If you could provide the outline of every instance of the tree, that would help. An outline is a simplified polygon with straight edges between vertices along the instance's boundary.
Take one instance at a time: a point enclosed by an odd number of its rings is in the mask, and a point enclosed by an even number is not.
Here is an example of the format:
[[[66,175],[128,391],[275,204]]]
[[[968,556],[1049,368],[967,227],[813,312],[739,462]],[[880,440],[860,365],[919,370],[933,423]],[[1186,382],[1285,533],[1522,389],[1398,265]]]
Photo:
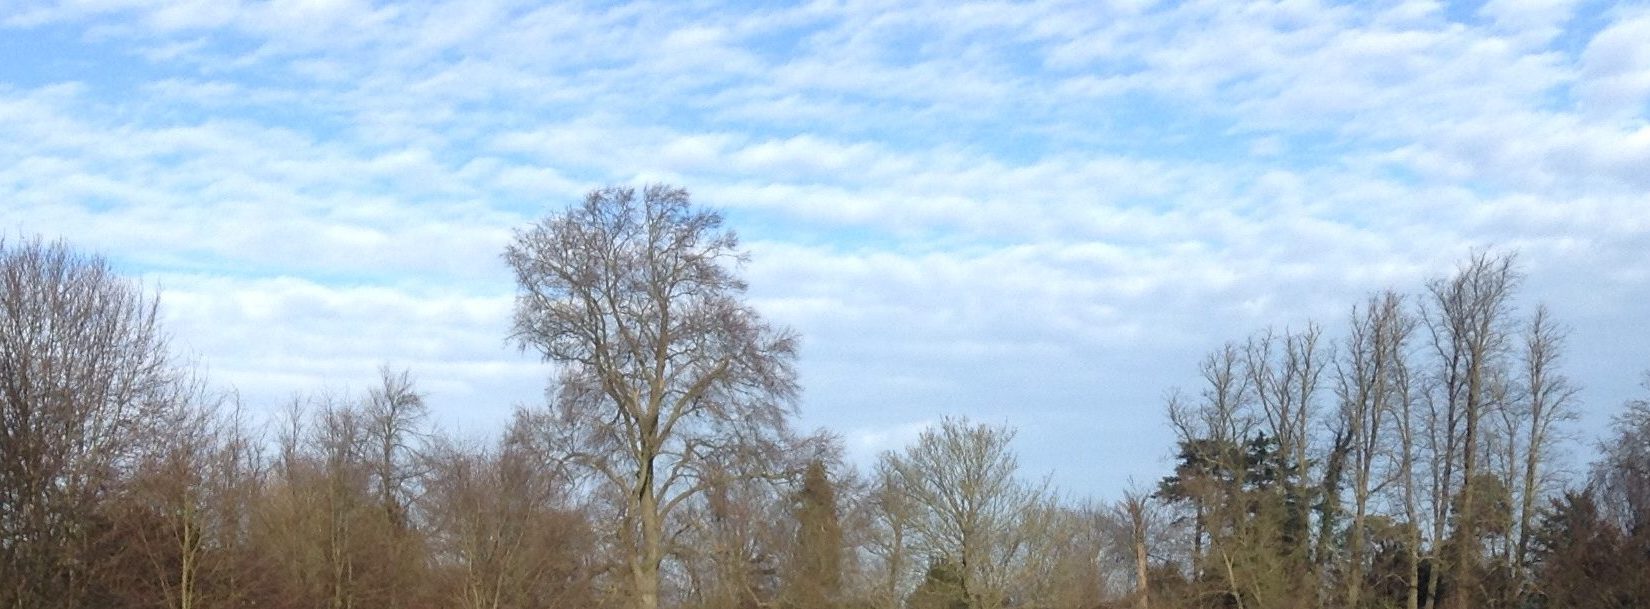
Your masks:
[[[1479,481],[1479,457],[1483,449],[1480,425],[1493,405],[1494,382],[1511,341],[1507,325],[1513,292],[1520,280],[1513,256],[1495,256],[1481,252],[1473,254],[1451,277],[1435,279],[1428,284],[1429,305],[1425,318],[1438,364],[1435,381],[1434,410],[1441,410],[1432,427],[1436,467],[1433,485],[1435,539],[1443,539],[1442,528],[1451,518],[1451,507],[1476,515],[1474,500],[1480,495],[1470,487]],[[1445,562],[1454,580],[1448,600],[1455,609],[1473,607],[1481,558],[1474,518],[1455,519],[1453,552]]]
[[[1537,308],[1528,324],[1521,343],[1520,362],[1523,374],[1523,396],[1521,413],[1528,427],[1524,445],[1522,468],[1517,494],[1519,498],[1516,553],[1512,561],[1521,576],[1527,565],[1532,522],[1537,506],[1537,497],[1545,478],[1548,458],[1554,450],[1559,424],[1577,418],[1575,401],[1578,390],[1558,368],[1568,331],[1551,320],[1547,307],[1543,306]]]
[[[116,274],[100,258],[78,255],[64,245],[29,242],[18,245],[0,241],[0,574],[0,606],[41,608],[81,606],[90,602],[99,567],[108,555],[95,546],[107,528],[99,510],[117,492],[131,465],[153,449],[151,440],[158,435],[152,426],[161,421],[193,391],[191,377],[172,360],[157,321],[156,300]]]
[[[1155,520],[1155,506],[1150,495],[1132,490],[1126,492],[1114,508],[1117,521],[1126,525],[1129,551],[1134,567],[1134,599],[1136,609],[1149,609],[1150,572],[1150,558],[1149,549],[1151,526]]]
[[[1629,402],[1623,412],[1614,417],[1613,435],[1599,446],[1600,458],[1593,466],[1589,481],[1597,494],[1600,513],[1620,529],[1634,535],[1642,544],[1646,560],[1650,560],[1650,399],[1637,399]],[[1646,372],[1643,386],[1650,390],[1650,372]]]
[[[1278,438],[1265,431],[1284,421],[1296,421],[1309,401],[1313,366],[1305,365],[1312,340],[1292,339],[1291,355],[1273,371],[1254,369],[1271,358],[1252,349],[1245,353],[1230,344],[1206,357],[1199,368],[1205,384],[1199,401],[1191,402],[1173,394],[1168,405],[1169,419],[1178,437],[1178,463],[1174,474],[1160,481],[1157,496],[1172,504],[1189,503],[1193,511],[1193,580],[1208,587],[1200,593],[1237,607],[1278,606],[1292,598],[1300,598],[1309,575],[1299,549],[1305,530],[1302,489],[1288,481],[1305,467],[1292,462],[1300,447],[1283,451]],[[1272,401],[1268,421],[1255,414],[1257,389],[1252,382],[1267,382]],[[1283,399],[1290,400],[1289,416],[1281,416]]]
[[[1303,591],[1312,585],[1313,564],[1308,553],[1310,532],[1308,506],[1313,485],[1309,479],[1311,434],[1316,408],[1315,398],[1324,363],[1319,348],[1321,329],[1315,324],[1309,324],[1305,330],[1297,332],[1286,331],[1280,336],[1269,330],[1249,340],[1244,351],[1244,369],[1266,431],[1276,443],[1279,466],[1277,473],[1282,500],[1280,529],[1282,560],[1289,564],[1289,585]],[[1326,491],[1319,510],[1326,528],[1336,521],[1337,503],[1344,449],[1331,451],[1325,470]],[[1317,550],[1320,555],[1328,553],[1324,544]]]
[[[616,528],[635,608],[652,609],[659,605],[661,567],[670,544],[667,522],[687,500],[705,490],[710,481],[707,457],[715,453],[774,450],[786,433],[798,389],[793,368],[798,339],[790,331],[771,327],[741,299],[746,286],[732,268],[745,259],[733,232],[723,229],[720,214],[693,207],[685,190],[655,184],[641,190],[611,186],[591,192],[583,202],[518,233],[504,254],[516,277],[518,289],[512,338],[524,349],[531,348],[561,368],[555,400],[566,463],[598,478],[622,500]]]
[[[166,423],[164,435],[156,439],[158,450],[144,456],[108,512],[112,515],[117,561],[125,561],[110,580],[123,591],[115,595],[136,602],[157,598],[167,608],[186,609],[233,605],[240,595],[233,583],[237,563],[234,553],[240,549],[236,514],[241,509],[247,474],[242,458],[247,447],[237,420],[220,421],[214,418],[216,403],[203,402],[178,409]]]
[[[1650,555],[1639,555],[1627,550],[1628,543],[1621,531],[1602,514],[1590,492],[1568,492],[1561,498],[1553,498],[1541,516],[1538,529],[1532,535],[1533,550],[1537,558],[1535,585],[1538,606],[1571,609],[1598,609],[1645,606],[1650,600],[1650,585],[1645,584],[1644,572],[1650,568]]]
[[[800,609],[828,609],[839,604],[842,584],[843,552],[843,532],[838,518],[836,493],[823,461],[813,460],[808,465],[803,476],[802,487],[796,497],[795,517],[797,528],[789,573],[786,598],[788,606]]]
[[[379,385],[369,391],[363,406],[366,448],[370,453],[371,482],[387,533],[380,540],[379,562],[385,569],[389,580],[384,605],[391,609],[407,606],[409,593],[417,586],[421,559],[410,512],[419,470],[418,450],[422,432],[421,425],[427,414],[422,395],[417,393],[409,371],[393,372],[387,366],[380,368]]]
[[[967,590],[962,567],[949,560],[935,560],[930,565],[921,584],[907,597],[904,605],[906,609],[971,609],[975,607]]]
[[[1371,496],[1378,486],[1376,465],[1385,448],[1384,424],[1402,407],[1401,402],[1407,398],[1406,358],[1408,342],[1414,327],[1413,318],[1406,313],[1402,297],[1390,290],[1370,297],[1363,306],[1353,312],[1343,357],[1337,364],[1337,391],[1341,404],[1341,416],[1347,427],[1352,468],[1353,514],[1347,542],[1346,566],[1344,570],[1347,607],[1358,607],[1366,581],[1363,574],[1367,561],[1368,531],[1366,527]]]
[[[1650,571],[1650,400],[1629,400],[1625,411],[1615,417],[1612,434],[1599,445],[1599,458],[1593,463],[1586,490],[1566,492],[1562,498],[1552,498],[1529,536],[1531,567],[1534,574],[1532,599],[1535,606],[1583,609],[1650,606],[1650,579],[1643,576]],[[1645,387],[1650,390],[1650,375],[1646,375]]]
[[[1650,579],[1643,576],[1650,571],[1650,400],[1629,400],[1624,411],[1615,417],[1612,432],[1599,446],[1600,457],[1592,464],[1587,489],[1550,500],[1530,538],[1534,598],[1538,606],[1582,609],[1650,606]],[[1650,390],[1650,374],[1646,374],[1645,387]]]
[[[1214,546],[1217,532],[1226,521],[1242,517],[1240,513],[1226,519],[1224,507],[1234,505],[1248,469],[1241,445],[1251,437],[1257,425],[1249,407],[1251,394],[1239,349],[1234,344],[1228,344],[1202,359],[1199,369],[1204,385],[1196,402],[1187,399],[1177,392],[1171,395],[1166,406],[1168,417],[1177,437],[1179,463],[1174,473],[1160,482],[1158,496],[1172,503],[1190,503],[1193,513],[1191,573],[1194,580],[1201,580],[1208,575],[1208,558],[1215,550],[1205,545]],[[1236,582],[1227,581],[1228,591],[1235,594]]]
[[[1017,459],[1008,446],[1015,434],[1010,428],[971,424],[967,419],[946,418],[936,427],[923,431],[916,443],[901,453],[885,453],[882,458],[898,487],[918,510],[914,529],[930,557],[955,566],[959,585],[972,608],[989,609],[1001,606],[1007,599],[1014,567],[1033,548],[1018,525],[1022,516],[1042,508],[1044,489],[1024,483],[1017,478]]]
[[[916,523],[919,508],[904,491],[892,459],[879,459],[875,467],[875,481],[867,493],[863,503],[866,537],[863,543],[864,550],[874,561],[876,572],[872,586],[872,605],[881,609],[895,609],[900,606],[905,582],[912,568],[911,546],[916,534]]]

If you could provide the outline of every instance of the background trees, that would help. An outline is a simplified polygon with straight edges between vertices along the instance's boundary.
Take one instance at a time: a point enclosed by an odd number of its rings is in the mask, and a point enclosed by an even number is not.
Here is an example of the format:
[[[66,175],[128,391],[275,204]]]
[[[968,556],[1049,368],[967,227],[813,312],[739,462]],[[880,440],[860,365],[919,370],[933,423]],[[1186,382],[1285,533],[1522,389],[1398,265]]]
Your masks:
[[[1532,598],[1541,607],[1607,608],[1650,605],[1650,581],[1642,575],[1650,569],[1650,402],[1635,399],[1615,421],[1613,434],[1600,444],[1600,459],[1593,464],[1587,487],[1552,499],[1539,516],[1539,526],[1530,534],[1534,577]],[[1644,386],[1650,390],[1650,372]]]
[[[560,471],[544,466],[552,457],[533,441],[535,420],[519,411],[511,426],[493,448],[476,449],[441,440],[424,455],[423,512],[429,534],[428,559],[432,562],[435,605],[474,609],[521,608],[572,609],[598,605],[591,564],[596,545],[591,521],[570,498],[568,482]]]
[[[36,242],[0,248],[0,599],[4,607],[532,608],[650,606],[759,609],[1209,607],[1617,607],[1650,604],[1642,573],[1650,567],[1650,412],[1642,400],[1627,405],[1586,479],[1563,488],[1553,460],[1576,409],[1576,390],[1562,370],[1566,331],[1546,307],[1516,308],[1517,269],[1510,257],[1478,254],[1416,296],[1382,290],[1353,308],[1343,329],[1266,330],[1216,349],[1195,367],[1201,384],[1168,400],[1175,464],[1150,495],[1133,489],[1112,504],[1066,499],[1019,472],[1010,427],[946,417],[860,475],[828,432],[800,438],[791,433],[795,336],[766,325],[741,299],[737,243],[714,214],[693,208],[679,189],[608,189],[520,234],[506,256],[521,281],[514,339],[557,365],[550,408],[520,408],[506,432],[491,440],[457,439],[430,427],[413,375],[383,367],[372,388],[301,395],[266,431],[248,422],[234,394],[212,395],[166,349],[153,300],[97,259]]]

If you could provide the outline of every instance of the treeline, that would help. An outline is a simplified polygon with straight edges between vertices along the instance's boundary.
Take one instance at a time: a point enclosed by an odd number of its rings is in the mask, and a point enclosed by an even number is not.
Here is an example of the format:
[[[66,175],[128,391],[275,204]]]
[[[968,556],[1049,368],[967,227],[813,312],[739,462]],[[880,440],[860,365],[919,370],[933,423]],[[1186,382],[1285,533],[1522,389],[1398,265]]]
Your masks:
[[[98,260],[59,244],[0,242],[0,608],[102,607],[487,608],[623,607],[857,609],[1406,607],[1650,607],[1650,403],[1630,403],[1588,473],[1568,477],[1555,464],[1579,404],[1562,368],[1565,332],[1544,308],[1516,308],[1519,273],[1512,257],[1480,253],[1415,293],[1379,292],[1358,305],[1332,334],[1319,326],[1264,332],[1217,349],[1198,365],[1200,385],[1168,399],[1166,416],[1178,435],[1173,472],[1110,503],[1074,500],[1019,471],[1010,428],[948,418],[862,472],[844,463],[834,436],[794,431],[796,335],[768,324],[744,300],[737,238],[678,188],[598,189],[583,202],[519,232],[505,254],[520,289],[511,339],[549,362],[550,403],[519,409],[500,435],[488,441],[462,441],[433,428],[413,374],[385,368],[366,392],[298,396],[272,417],[250,417],[235,395],[213,392],[167,345],[154,297]]]
[[[1171,523],[1188,528],[1180,533],[1190,550],[1158,562],[1163,582],[1148,580],[1140,595],[1159,590],[1172,606],[1473,608],[1650,606],[1650,499],[1645,457],[1650,410],[1642,401],[1631,403],[1587,476],[1568,477],[1556,460],[1569,440],[1565,424],[1577,417],[1577,389],[1561,369],[1567,332],[1543,305],[1522,313],[1515,305],[1520,276],[1513,256],[1479,252],[1414,295],[1385,290],[1352,307],[1338,338],[1330,341],[1316,323],[1294,331],[1268,330],[1216,350],[1200,362],[1201,383],[1194,393],[1175,393],[1166,408],[1177,437],[1175,471],[1160,482],[1153,495]]]

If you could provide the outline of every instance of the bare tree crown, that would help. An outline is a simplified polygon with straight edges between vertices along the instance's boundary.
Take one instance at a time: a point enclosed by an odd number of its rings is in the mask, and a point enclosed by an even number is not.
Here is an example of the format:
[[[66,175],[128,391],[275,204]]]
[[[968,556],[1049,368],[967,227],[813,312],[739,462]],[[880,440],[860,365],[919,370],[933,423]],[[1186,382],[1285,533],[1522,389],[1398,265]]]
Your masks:
[[[746,286],[734,271],[746,259],[733,232],[723,228],[720,214],[692,206],[686,190],[653,184],[640,190],[612,186],[593,191],[579,204],[518,233],[504,256],[515,272],[519,289],[512,336],[523,349],[532,348],[561,367],[555,403],[563,458],[571,467],[596,475],[604,492],[620,498],[616,538],[631,578],[634,606],[645,609],[658,606],[661,566],[680,527],[666,527],[680,506],[736,471],[741,476],[762,472],[764,463],[781,461],[798,390],[795,372],[796,335],[770,326],[742,299]]]

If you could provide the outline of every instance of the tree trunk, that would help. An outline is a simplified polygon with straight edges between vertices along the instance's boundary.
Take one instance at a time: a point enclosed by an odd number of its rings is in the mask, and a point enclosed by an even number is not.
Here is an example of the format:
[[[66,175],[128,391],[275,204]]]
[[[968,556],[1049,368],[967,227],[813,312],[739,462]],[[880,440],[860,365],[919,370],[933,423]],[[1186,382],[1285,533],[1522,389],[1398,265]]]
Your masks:
[[[1136,609],[1149,609],[1148,555],[1146,541],[1142,532],[1137,532],[1133,545],[1136,574]]]
[[[635,609],[657,609],[659,602],[660,570],[663,554],[663,527],[659,510],[659,502],[654,490],[653,475],[653,458],[644,459],[639,478],[638,501],[643,546],[632,566],[635,589]]]
[[[1405,609],[1419,609],[1419,566],[1420,562],[1418,548],[1419,536],[1411,534],[1411,545],[1407,553],[1408,561],[1406,572],[1406,596]],[[1411,531],[1415,531],[1412,526]]]

